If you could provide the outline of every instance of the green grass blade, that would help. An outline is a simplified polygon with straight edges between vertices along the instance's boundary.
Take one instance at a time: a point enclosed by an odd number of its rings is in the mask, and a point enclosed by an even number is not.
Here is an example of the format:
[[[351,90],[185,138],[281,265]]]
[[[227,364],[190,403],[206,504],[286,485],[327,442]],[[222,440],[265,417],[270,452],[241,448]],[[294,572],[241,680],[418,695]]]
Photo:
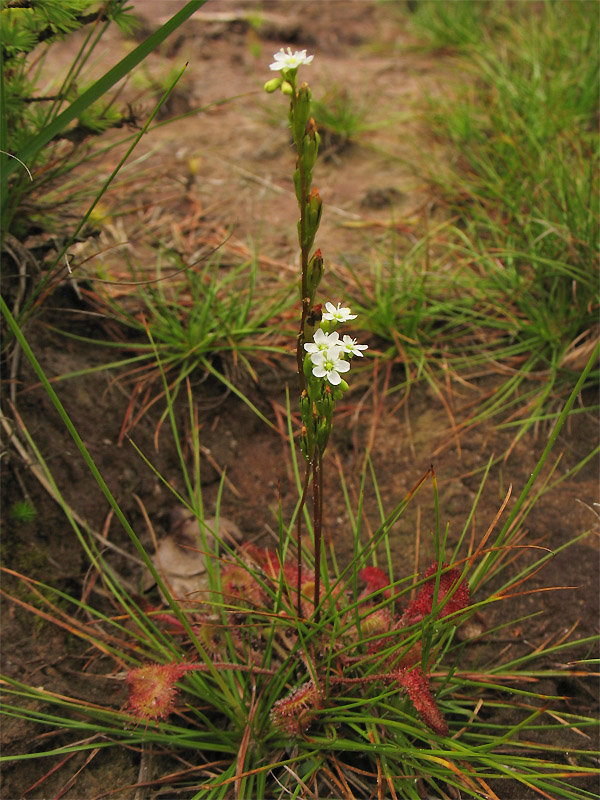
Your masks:
[[[104,95],[110,88],[127,75],[159,45],[204,4],[207,0],[191,0],[184,7],[147,39],[112,68],[51,122],[48,126],[26,144],[17,155],[25,163],[31,162],[45,145],[90,106]],[[7,179],[18,166],[18,162],[7,164],[2,179],[1,199],[4,205],[7,193]]]

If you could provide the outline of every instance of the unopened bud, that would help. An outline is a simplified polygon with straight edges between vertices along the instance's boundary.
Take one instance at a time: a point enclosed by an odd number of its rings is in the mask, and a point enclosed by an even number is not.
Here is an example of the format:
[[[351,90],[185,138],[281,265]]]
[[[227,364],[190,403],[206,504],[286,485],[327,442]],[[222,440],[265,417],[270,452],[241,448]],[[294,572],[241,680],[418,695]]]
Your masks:
[[[319,226],[322,212],[322,201],[320,197],[318,189],[315,186],[311,191],[307,200],[306,217],[308,228],[308,233],[314,237]]]
[[[312,299],[323,276],[324,271],[323,258],[319,248],[313,255],[309,262],[307,270],[307,288]]]
[[[287,81],[283,81],[281,84],[281,90],[283,94],[287,96],[291,96],[294,92],[292,84]]]
[[[313,327],[319,323],[322,319],[322,304],[314,304],[310,310],[307,316],[306,322],[308,326]],[[320,255],[320,249],[318,252]]]
[[[302,426],[299,442],[301,451],[305,459],[309,461],[309,451],[307,433],[307,428],[304,426]]]
[[[311,403],[306,390],[303,390],[299,400],[299,405],[301,417],[305,424],[309,421],[310,417],[311,409]]]
[[[323,414],[327,420],[331,424],[332,422],[333,414],[335,403],[334,396],[328,384],[325,387],[322,403],[323,410]]]
[[[303,83],[298,91],[294,114],[294,139],[298,144],[302,142],[305,132],[306,126],[310,118],[310,112],[311,94],[307,83]]]
[[[316,231],[313,231],[305,218],[305,222],[304,231],[303,232],[301,218],[297,221],[298,240],[301,248],[311,249],[313,245]],[[308,301],[310,303],[310,297]]]
[[[309,173],[313,168],[317,158],[318,152],[318,143],[316,138],[312,138],[307,135],[305,135],[302,141],[302,160],[304,168]]]
[[[331,429],[331,422],[325,418],[320,418],[317,428],[317,433],[316,438],[320,453],[322,454],[325,450],[329,437]]]
[[[312,376],[312,363],[309,352],[305,356],[303,364],[303,371],[305,378],[310,379]]]
[[[305,132],[310,138],[316,138],[318,135],[317,127],[314,118],[310,117],[306,123]]]
[[[340,384],[337,385],[333,393],[334,400],[340,400],[343,396],[344,392],[348,390],[349,386],[345,380],[341,378]]]
[[[282,84],[283,80],[281,76],[280,77],[276,77],[268,81],[264,85],[264,90],[268,93],[272,93],[276,91]]]

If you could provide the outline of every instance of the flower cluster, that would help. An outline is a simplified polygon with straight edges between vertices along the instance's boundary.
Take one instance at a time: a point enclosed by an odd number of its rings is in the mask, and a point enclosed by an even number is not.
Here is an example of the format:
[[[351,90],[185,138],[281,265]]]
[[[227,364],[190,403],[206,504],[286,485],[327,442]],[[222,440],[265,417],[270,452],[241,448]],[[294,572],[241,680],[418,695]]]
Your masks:
[[[312,375],[317,378],[324,378],[333,386],[339,386],[343,383],[340,373],[348,372],[350,368],[349,362],[345,359],[364,355],[361,351],[367,349],[367,345],[357,344],[357,340],[345,334],[341,340],[336,330],[327,333],[324,327],[320,327],[313,336],[313,342],[303,344],[312,365]],[[357,318],[347,307],[342,307],[339,302],[336,307],[331,303],[327,301],[322,318],[326,324],[338,324]]]
[[[272,71],[297,69],[300,65],[309,65],[313,59],[313,55],[307,56],[306,50],[296,51],[293,54],[289,46],[286,53],[282,47],[279,52],[274,54],[275,61],[269,66]]]
[[[314,57],[313,55],[308,56],[306,50],[292,52],[288,46],[287,52],[282,48],[273,56],[274,61],[270,66],[271,71],[280,71],[280,76],[272,79],[265,84],[265,90],[270,93],[275,91],[280,88],[284,94],[290,96],[295,93],[296,76],[299,67],[305,65],[310,65]]]
[[[349,387],[342,375],[350,370],[350,360],[355,356],[363,357],[362,351],[367,349],[367,345],[360,344],[349,335],[340,336],[336,329],[341,323],[356,319],[356,315],[339,303],[335,306],[328,301],[322,314],[320,305],[316,307],[321,315],[320,327],[314,332],[312,342],[303,342],[304,359],[302,369],[306,384],[300,398],[300,408],[303,425],[299,444],[305,457],[311,463],[316,446],[320,453],[324,452],[331,430],[335,403]]]

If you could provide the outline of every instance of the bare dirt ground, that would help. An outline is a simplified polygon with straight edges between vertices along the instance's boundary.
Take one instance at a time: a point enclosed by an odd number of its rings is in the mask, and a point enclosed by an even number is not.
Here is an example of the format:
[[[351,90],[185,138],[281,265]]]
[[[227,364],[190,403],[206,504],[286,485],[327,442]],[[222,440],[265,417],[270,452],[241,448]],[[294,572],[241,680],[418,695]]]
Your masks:
[[[123,254],[152,270],[152,237],[161,236],[187,260],[229,236],[223,252],[234,263],[252,239],[264,269],[296,280],[296,208],[291,179],[293,158],[286,130],[285,101],[261,92],[272,54],[282,46],[309,49],[316,57],[306,76],[317,99],[332,85],[346,87],[368,110],[368,122],[379,123],[348,147],[326,149],[314,175],[326,208],[318,239],[329,274],[344,276],[343,259],[357,265],[369,258],[369,247],[389,234],[391,219],[407,247],[419,234],[424,208],[435,217],[431,196],[410,165],[436,145],[426,140],[420,115],[425,95],[445,91],[462,79],[449,56],[426,54],[416,48],[397,4],[339,2],[242,4],[210,2],[148,62],[153,76],[190,62],[167,111],[171,116],[201,107],[207,109],[147,135],[136,152],[137,165],[102,201],[112,217],[76,255],[82,259],[94,252],[109,276],[124,276]],[[497,386],[501,377],[488,375],[466,387],[449,384],[442,399],[425,385],[385,398],[383,382],[401,383],[404,366],[399,358],[358,379],[339,412],[328,463],[326,529],[342,561],[348,556],[348,518],[339,484],[339,467],[355,491],[366,445],[370,447],[385,508],[392,509],[432,463],[439,481],[441,514],[452,544],[463,530],[488,458],[507,452],[514,435],[484,424],[455,437],[447,407],[460,422],[461,409]],[[555,549],[583,531],[597,530],[574,546],[559,553],[527,588],[561,587],[493,606],[485,623],[491,629],[501,620],[541,613],[508,630],[501,645],[507,655],[536,647],[573,629],[582,637],[598,631],[597,463],[592,463],[542,497],[527,519],[528,540]],[[275,528],[278,501],[288,514],[296,498],[288,443],[213,379],[195,372],[191,383],[200,412],[201,442],[206,456],[201,477],[207,514],[213,514],[221,472],[227,470],[222,514],[236,522],[246,540],[269,542]],[[101,371],[57,384],[57,391],[106,480],[144,545],[154,549],[142,507],[159,534],[166,532],[174,498],[142,460],[127,438],[118,443],[132,392],[132,380]],[[13,447],[3,475],[4,565],[79,595],[86,585],[87,565],[62,512]],[[117,547],[130,552],[130,545],[28,365],[21,363],[16,408],[49,464],[68,503],[87,524]],[[82,673],[86,655],[74,649],[65,634],[8,601],[3,607],[3,671],[18,680],[91,699],[106,697],[106,688]],[[87,754],[75,756],[35,787],[59,759],[16,762],[3,768],[1,798],[135,798],[140,755],[123,749],[96,752],[82,770]],[[102,339],[107,330],[93,318],[76,313],[89,307],[64,283],[25,332],[48,375],[57,376],[105,363],[106,348],[68,340],[47,325]],[[475,538],[483,535],[512,484],[507,514],[533,470],[549,432],[544,428],[527,436],[490,473],[472,525]],[[432,495],[429,487],[416,499],[393,532],[390,548],[406,573],[431,562]],[[289,357],[259,367],[259,384],[245,379],[243,390],[268,418],[280,426],[285,406],[285,382],[294,387],[292,342]],[[184,488],[175,448],[166,424],[162,427],[155,447],[159,403],[128,432],[135,444],[180,492]],[[563,454],[554,477],[565,474],[589,453],[597,432],[595,420],[582,413],[563,431],[554,455]],[[3,755],[46,749],[68,739],[17,720],[3,723]],[[595,714],[598,696],[592,683],[569,680],[539,690],[564,696],[564,708]],[[134,5],[148,33],[184,3],[141,0]],[[108,547],[110,561],[133,588],[142,580],[139,565]],[[6,513],[25,494],[39,511],[34,521],[17,525]],[[105,67],[133,45],[115,34],[107,46]],[[3,589],[30,603],[17,582],[5,576]],[[376,527],[379,513],[369,489],[366,517]],[[169,772],[169,763],[155,759],[152,777]],[[261,27],[248,23],[247,11],[263,14]],[[385,345],[371,338],[370,353],[376,356]],[[154,177],[149,187],[140,189],[142,174]],[[71,41],[55,57],[68,60]],[[522,797],[505,785],[502,797]],[[123,205],[130,210],[122,219],[113,213]],[[115,706],[124,703],[124,692],[114,693]],[[178,417],[184,431],[186,410],[181,406]],[[140,119],[149,107],[138,105]],[[331,292],[341,291],[330,278]]]

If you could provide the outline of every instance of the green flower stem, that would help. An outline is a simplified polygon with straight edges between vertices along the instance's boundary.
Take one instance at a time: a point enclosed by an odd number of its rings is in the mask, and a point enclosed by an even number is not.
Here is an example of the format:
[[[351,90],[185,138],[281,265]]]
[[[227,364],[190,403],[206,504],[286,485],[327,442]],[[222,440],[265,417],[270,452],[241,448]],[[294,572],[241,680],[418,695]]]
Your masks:
[[[297,338],[297,368],[300,394],[306,387],[306,382],[303,370],[304,354],[303,346],[305,339],[305,327],[310,308],[310,298],[308,294],[307,276],[309,255],[309,249],[306,239],[306,208],[308,195],[310,188],[310,181],[307,177],[304,163],[301,157],[302,140],[297,134],[295,121],[298,104],[298,97],[294,81],[291,103],[292,129],[298,157],[297,166],[299,173],[300,194],[299,203],[300,212],[299,233],[299,241],[301,252],[301,299],[302,307],[301,320]]]
[[[322,534],[322,454],[325,448],[331,425],[331,407],[324,399],[321,382],[313,379],[311,362],[304,352],[309,317],[316,290],[323,274],[323,259],[319,249],[310,259],[310,254],[319,225],[322,211],[322,201],[316,188],[311,191],[312,172],[318,153],[319,137],[311,115],[311,95],[308,83],[297,86],[297,67],[282,70],[281,82],[278,78],[266,83],[265,88],[269,93],[281,87],[283,94],[290,97],[289,120],[297,156],[293,179],[295,192],[300,211],[300,217],[297,226],[301,258],[301,316],[297,339],[296,356],[300,397],[299,404],[303,425],[300,441],[301,449],[307,464],[297,522],[297,613],[301,617],[302,560],[302,513],[308,492],[311,473],[313,478],[313,522],[315,557],[315,583],[314,596],[315,618],[319,621],[320,581]],[[275,55],[276,61],[283,61],[286,57],[283,51]]]
[[[298,235],[301,254],[301,318],[297,338],[296,358],[300,394],[306,391],[307,381],[304,372],[304,356],[305,330],[310,310],[311,298],[308,283],[309,256],[318,222],[310,227],[312,233],[309,237],[309,227],[307,223],[307,211],[312,175],[303,156],[303,142],[305,135],[305,126],[304,117],[309,114],[310,98],[308,86],[304,83],[299,93],[297,89],[296,72],[290,72],[285,76],[292,88],[290,99],[290,122],[297,155],[297,177],[296,193],[300,211],[300,219],[298,225]],[[315,560],[316,573],[314,603],[317,609],[320,596],[320,559],[322,519],[322,502],[321,498],[322,484],[321,471],[322,461],[320,450],[309,447],[305,455],[306,467],[303,491],[297,521],[297,613],[301,617],[302,557],[302,512],[306,499],[311,471],[313,472],[313,505]]]
[[[304,332],[305,322],[308,314],[307,283],[308,250],[305,244],[306,236],[306,201],[308,195],[305,170],[300,157],[301,153],[301,143],[296,130],[296,121],[298,106],[298,97],[296,87],[296,74],[292,73],[286,76],[292,87],[292,91],[290,99],[290,122],[297,154],[297,167],[299,174],[299,194],[297,198],[300,210],[299,235],[299,241],[301,252],[301,296],[302,310],[300,326],[297,337],[297,367],[300,395],[306,389],[306,382],[303,369],[304,359]],[[302,574],[302,513],[306,499],[310,474],[310,462],[307,458],[303,491],[297,518],[297,609],[298,617],[302,617],[301,600]]]

